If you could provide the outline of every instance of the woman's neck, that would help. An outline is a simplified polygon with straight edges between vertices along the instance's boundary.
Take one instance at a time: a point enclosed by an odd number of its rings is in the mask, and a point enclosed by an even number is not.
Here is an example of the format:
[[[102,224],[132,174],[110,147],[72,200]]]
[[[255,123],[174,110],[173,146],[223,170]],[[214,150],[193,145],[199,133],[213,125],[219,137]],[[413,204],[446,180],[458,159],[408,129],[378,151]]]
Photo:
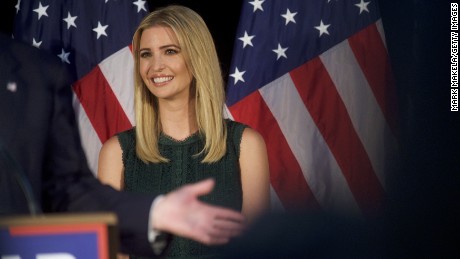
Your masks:
[[[159,107],[160,117],[162,128],[163,133],[177,140],[182,140],[188,137],[197,131],[198,129],[195,111],[195,102],[192,98],[188,103],[161,103]]]

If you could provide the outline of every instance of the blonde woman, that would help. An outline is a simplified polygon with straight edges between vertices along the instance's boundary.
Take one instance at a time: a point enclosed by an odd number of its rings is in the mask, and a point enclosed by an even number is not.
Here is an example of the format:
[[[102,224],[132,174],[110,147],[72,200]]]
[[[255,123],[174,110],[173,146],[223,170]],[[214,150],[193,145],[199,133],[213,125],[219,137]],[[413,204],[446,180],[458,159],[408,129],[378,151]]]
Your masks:
[[[169,6],[153,12],[146,16],[140,24],[133,37],[133,52],[135,63],[135,101],[136,127],[110,138],[103,146],[100,153],[98,173],[99,179],[117,189],[133,192],[160,194],[166,193],[188,183],[192,183],[208,178],[216,180],[213,192],[200,198],[207,203],[240,211],[245,215],[249,223],[253,221],[269,208],[269,174],[267,154],[264,141],[259,133],[243,124],[223,118],[224,90],[222,76],[216,51],[212,37],[203,19],[191,9],[181,6]],[[173,237],[167,257],[199,257],[216,255],[213,248],[185,238]]]

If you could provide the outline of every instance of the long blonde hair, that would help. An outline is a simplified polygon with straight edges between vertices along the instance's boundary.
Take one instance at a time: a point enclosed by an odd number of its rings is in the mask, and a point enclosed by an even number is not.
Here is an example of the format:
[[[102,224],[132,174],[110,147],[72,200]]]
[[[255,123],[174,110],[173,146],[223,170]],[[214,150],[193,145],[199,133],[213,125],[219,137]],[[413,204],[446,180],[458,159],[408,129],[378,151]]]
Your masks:
[[[195,97],[195,106],[198,130],[205,138],[205,144],[203,149],[199,154],[204,153],[205,157],[202,162],[210,163],[215,162],[222,158],[226,151],[226,140],[227,132],[223,116],[224,98],[225,100],[224,86],[218,58],[213,39],[203,19],[194,11],[184,6],[172,5],[153,11],[143,19],[134,34],[133,39],[134,68],[136,137],[136,153],[143,162],[168,162],[168,159],[161,155],[158,146],[158,141],[161,131],[161,125],[157,98],[150,92],[144,83],[140,74],[140,55],[139,51],[141,37],[144,30],[154,26],[166,26],[173,30],[177,38],[186,62],[187,67],[193,76],[191,89]]]

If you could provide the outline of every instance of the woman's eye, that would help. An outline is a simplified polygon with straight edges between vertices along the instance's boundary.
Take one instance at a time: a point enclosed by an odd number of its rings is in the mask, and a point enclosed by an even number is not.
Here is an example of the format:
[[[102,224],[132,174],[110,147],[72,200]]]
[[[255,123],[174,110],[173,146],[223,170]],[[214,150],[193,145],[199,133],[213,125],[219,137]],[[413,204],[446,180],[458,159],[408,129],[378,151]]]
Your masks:
[[[178,52],[178,51],[174,49],[167,49],[166,52],[167,55],[171,55],[179,53]]]
[[[141,52],[140,55],[141,58],[146,58],[151,56],[150,52]]]

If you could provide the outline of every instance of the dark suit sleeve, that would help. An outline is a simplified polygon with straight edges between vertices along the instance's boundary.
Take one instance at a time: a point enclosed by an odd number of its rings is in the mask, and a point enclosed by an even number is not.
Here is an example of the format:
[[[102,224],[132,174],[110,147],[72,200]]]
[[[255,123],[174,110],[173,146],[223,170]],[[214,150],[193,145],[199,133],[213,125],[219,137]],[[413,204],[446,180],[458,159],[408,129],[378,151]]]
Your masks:
[[[44,197],[51,201],[50,208],[54,211],[89,212],[104,211],[114,211],[118,216],[121,238],[121,250],[126,253],[131,253],[143,255],[154,255],[147,239],[148,221],[150,207],[154,197],[116,191],[112,188],[99,182],[89,169],[81,144],[72,105],[72,97],[70,84],[65,69],[61,66],[50,70],[53,74],[55,82],[49,90],[52,95],[52,113],[48,136],[45,169],[47,173]]]

